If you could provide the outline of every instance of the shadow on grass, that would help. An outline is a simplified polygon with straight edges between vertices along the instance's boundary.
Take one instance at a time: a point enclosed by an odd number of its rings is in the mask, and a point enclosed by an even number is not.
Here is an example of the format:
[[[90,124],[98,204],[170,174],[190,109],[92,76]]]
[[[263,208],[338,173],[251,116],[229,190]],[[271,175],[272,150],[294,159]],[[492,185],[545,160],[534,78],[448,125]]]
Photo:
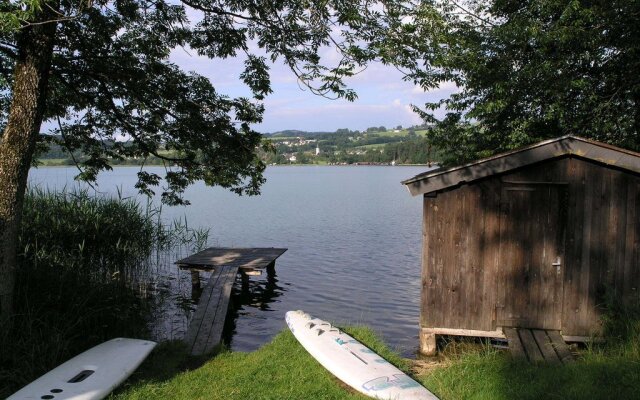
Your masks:
[[[564,365],[532,364],[521,361],[514,361],[507,350],[496,350],[487,345],[474,346],[455,343],[450,343],[454,348],[453,355],[443,363],[444,367],[433,369],[420,376],[419,380],[443,400],[454,399],[578,399],[640,399],[640,358],[637,351],[640,335],[635,334],[630,336],[611,339],[608,344],[590,347],[581,350],[576,361]]]
[[[215,353],[201,356],[190,356],[187,351],[187,347],[182,341],[177,340],[160,343],[151,354],[128,381],[126,386],[143,381],[152,382],[161,382],[170,379],[179,373],[190,371],[199,368],[212,358],[215,357]]]
[[[223,351],[214,356],[204,357],[199,360],[186,356],[184,346],[179,343],[169,343],[159,346],[152,356],[141,366],[140,371],[113,395],[114,399],[125,400],[156,398],[189,399],[201,398],[214,399],[262,399],[266,400],[287,399],[360,400],[369,398],[343,385],[304,350],[290,332],[286,331],[279,334],[269,343],[257,350],[250,353]],[[403,368],[407,367],[403,359],[389,350],[370,329],[362,328],[344,329],[377,352]]]

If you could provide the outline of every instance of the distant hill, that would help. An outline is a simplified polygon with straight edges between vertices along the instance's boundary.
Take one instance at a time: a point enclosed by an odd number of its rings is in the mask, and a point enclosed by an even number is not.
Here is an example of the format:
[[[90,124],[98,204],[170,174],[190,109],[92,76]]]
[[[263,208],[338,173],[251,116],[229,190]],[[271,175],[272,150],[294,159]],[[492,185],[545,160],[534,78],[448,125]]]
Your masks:
[[[347,129],[339,129],[334,132],[308,132],[300,130],[286,130],[265,135],[274,145],[275,153],[262,153],[263,160],[269,164],[374,164],[429,164],[437,161],[438,157],[437,151],[429,143],[426,137],[430,128],[426,126],[416,126],[405,128],[399,126],[393,129],[388,129],[384,127],[371,127],[363,131],[354,131]]]
[[[298,130],[284,130],[280,131],[271,133],[264,133],[263,136],[274,137],[292,137],[311,138],[324,135],[335,133],[336,132],[326,132],[322,131],[316,132],[310,132]]]
[[[300,130],[285,130],[262,135],[272,142],[275,152],[260,152],[259,156],[268,164],[356,164],[360,163],[371,164],[429,164],[439,159],[437,149],[432,148],[426,137],[429,131],[428,126],[416,126],[405,128],[399,127],[392,129],[381,127],[371,127],[363,131],[354,131],[347,129],[339,129],[333,132],[318,131],[312,132]],[[54,143],[50,143],[42,149],[38,156],[39,162],[44,165],[70,165],[77,161],[84,161],[86,157],[81,150],[74,151],[73,158],[66,149]],[[137,157],[109,160],[113,164],[138,165],[163,165],[162,159],[151,156],[143,159]],[[161,148],[158,152],[168,155],[172,152]],[[104,142],[107,147],[114,144],[110,142]]]

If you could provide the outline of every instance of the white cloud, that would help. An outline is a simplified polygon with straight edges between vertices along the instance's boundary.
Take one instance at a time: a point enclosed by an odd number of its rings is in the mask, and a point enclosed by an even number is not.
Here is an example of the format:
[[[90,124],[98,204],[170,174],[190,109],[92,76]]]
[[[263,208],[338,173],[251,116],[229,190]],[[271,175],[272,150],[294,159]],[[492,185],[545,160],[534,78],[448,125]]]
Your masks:
[[[344,101],[327,101],[323,104],[315,105],[304,105],[279,107],[272,104],[267,109],[263,123],[256,128],[264,132],[270,132],[287,129],[298,129],[312,131],[334,131],[340,128],[358,129],[362,130],[368,127],[384,125],[389,127],[399,125],[408,126],[421,123],[421,119],[412,111],[411,106],[399,99],[395,99],[388,103],[374,104],[351,103]]]
[[[427,102],[435,101],[448,96],[457,90],[455,84],[448,82],[436,89],[426,92],[411,82],[402,81],[403,74],[395,68],[378,63],[373,63],[360,73],[346,80],[346,85],[357,91],[358,99],[352,103],[341,100],[333,101],[314,95],[307,89],[301,86],[292,72],[279,60],[270,65],[273,92],[263,101],[266,109],[263,122],[255,128],[263,132],[272,132],[287,129],[298,129],[314,131],[333,131],[339,128],[362,129],[372,126],[408,126],[422,123],[421,119],[411,110],[411,103],[420,106]],[[194,71],[209,78],[219,92],[234,97],[251,95],[250,91],[241,81],[239,76],[244,67],[244,57],[237,57],[224,60],[217,59],[213,60],[203,56],[198,56],[194,51],[187,49],[175,49],[171,54],[171,61],[188,71]],[[336,55],[335,50],[325,50],[327,61]]]

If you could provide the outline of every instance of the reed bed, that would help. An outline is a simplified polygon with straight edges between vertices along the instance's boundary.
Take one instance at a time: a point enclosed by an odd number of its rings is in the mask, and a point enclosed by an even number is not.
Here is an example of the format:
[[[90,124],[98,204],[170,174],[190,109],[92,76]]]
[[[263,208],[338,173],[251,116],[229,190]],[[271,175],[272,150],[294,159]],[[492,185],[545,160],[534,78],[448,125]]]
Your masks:
[[[19,260],[16,289],[16,313],[9,328],[0,329],[0,398],[4,398],[20,387],[74,355],[105,340],[121,336],[150,338],[152,334],[150,324],[168,296],[161,291],[169,278],[165,272],[171,270],[175,252],[194,251],[206,244],[208,232],[189,228],[185,221],[175,221],[167,225],[163,223],[160,208],[156,208],[149,202],[142,204],[132,199],[97,197],[83,191],[52,192],[36,188],[29,190],[26,196],[20,237]]]

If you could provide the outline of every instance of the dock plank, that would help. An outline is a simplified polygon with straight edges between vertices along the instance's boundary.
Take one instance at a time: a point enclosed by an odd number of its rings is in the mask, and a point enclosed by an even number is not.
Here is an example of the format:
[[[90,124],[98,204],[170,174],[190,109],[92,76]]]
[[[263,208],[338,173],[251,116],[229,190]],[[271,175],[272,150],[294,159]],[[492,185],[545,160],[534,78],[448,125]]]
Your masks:
[[[536,363],[537,362],[543,362],[544,358],[530,329],[519,329],[519,334],[528,357],[529,361]]]
[[[567,345],[563,339],[559,331],[552,330],[547,332],[550,340],[561,361],[565,364],[574,361],[574,358]]]
[[[219,345],[221,341],[223,330],[232,290],[236,275],[235,273],[228,273],[225,280],[221,286],[221,298],[216,310],[216,314],[219,320],[219,323],[212,323],[211,331],[205,345],[205,352],[207,352]]]
[[[215,287],[216,283],[220,278],[221,274],[219,269],[213,271],[206,286],[201,293],[198,305],[190,321],[184,340],[188,347],[190,352],[195,342],[201,327],[205,314],[213,293],[212,287]]]
[[[515,328],[503,328],[503,331],[508,341],[508,345],[514,358],[518,359],[522,359],[526,360],[527,358],[524,348],[517,331]]]
[[[189,326],[185,340],[190,349],[191,355],[199,355],[208,353],[212,350],[220,343],[222,335],[222,330],[226,316],[233,283],[238,272],[238,266],[223,266],[216,269],[216,270],[203,290],[203,294],[197,308],[192,321]]]
[[[551,364],[560,364],[561,361],[552,344],[552,343],[545,330],[534,329],[536,330],[532,330],[533,335],[543,356],[545,361]]]

